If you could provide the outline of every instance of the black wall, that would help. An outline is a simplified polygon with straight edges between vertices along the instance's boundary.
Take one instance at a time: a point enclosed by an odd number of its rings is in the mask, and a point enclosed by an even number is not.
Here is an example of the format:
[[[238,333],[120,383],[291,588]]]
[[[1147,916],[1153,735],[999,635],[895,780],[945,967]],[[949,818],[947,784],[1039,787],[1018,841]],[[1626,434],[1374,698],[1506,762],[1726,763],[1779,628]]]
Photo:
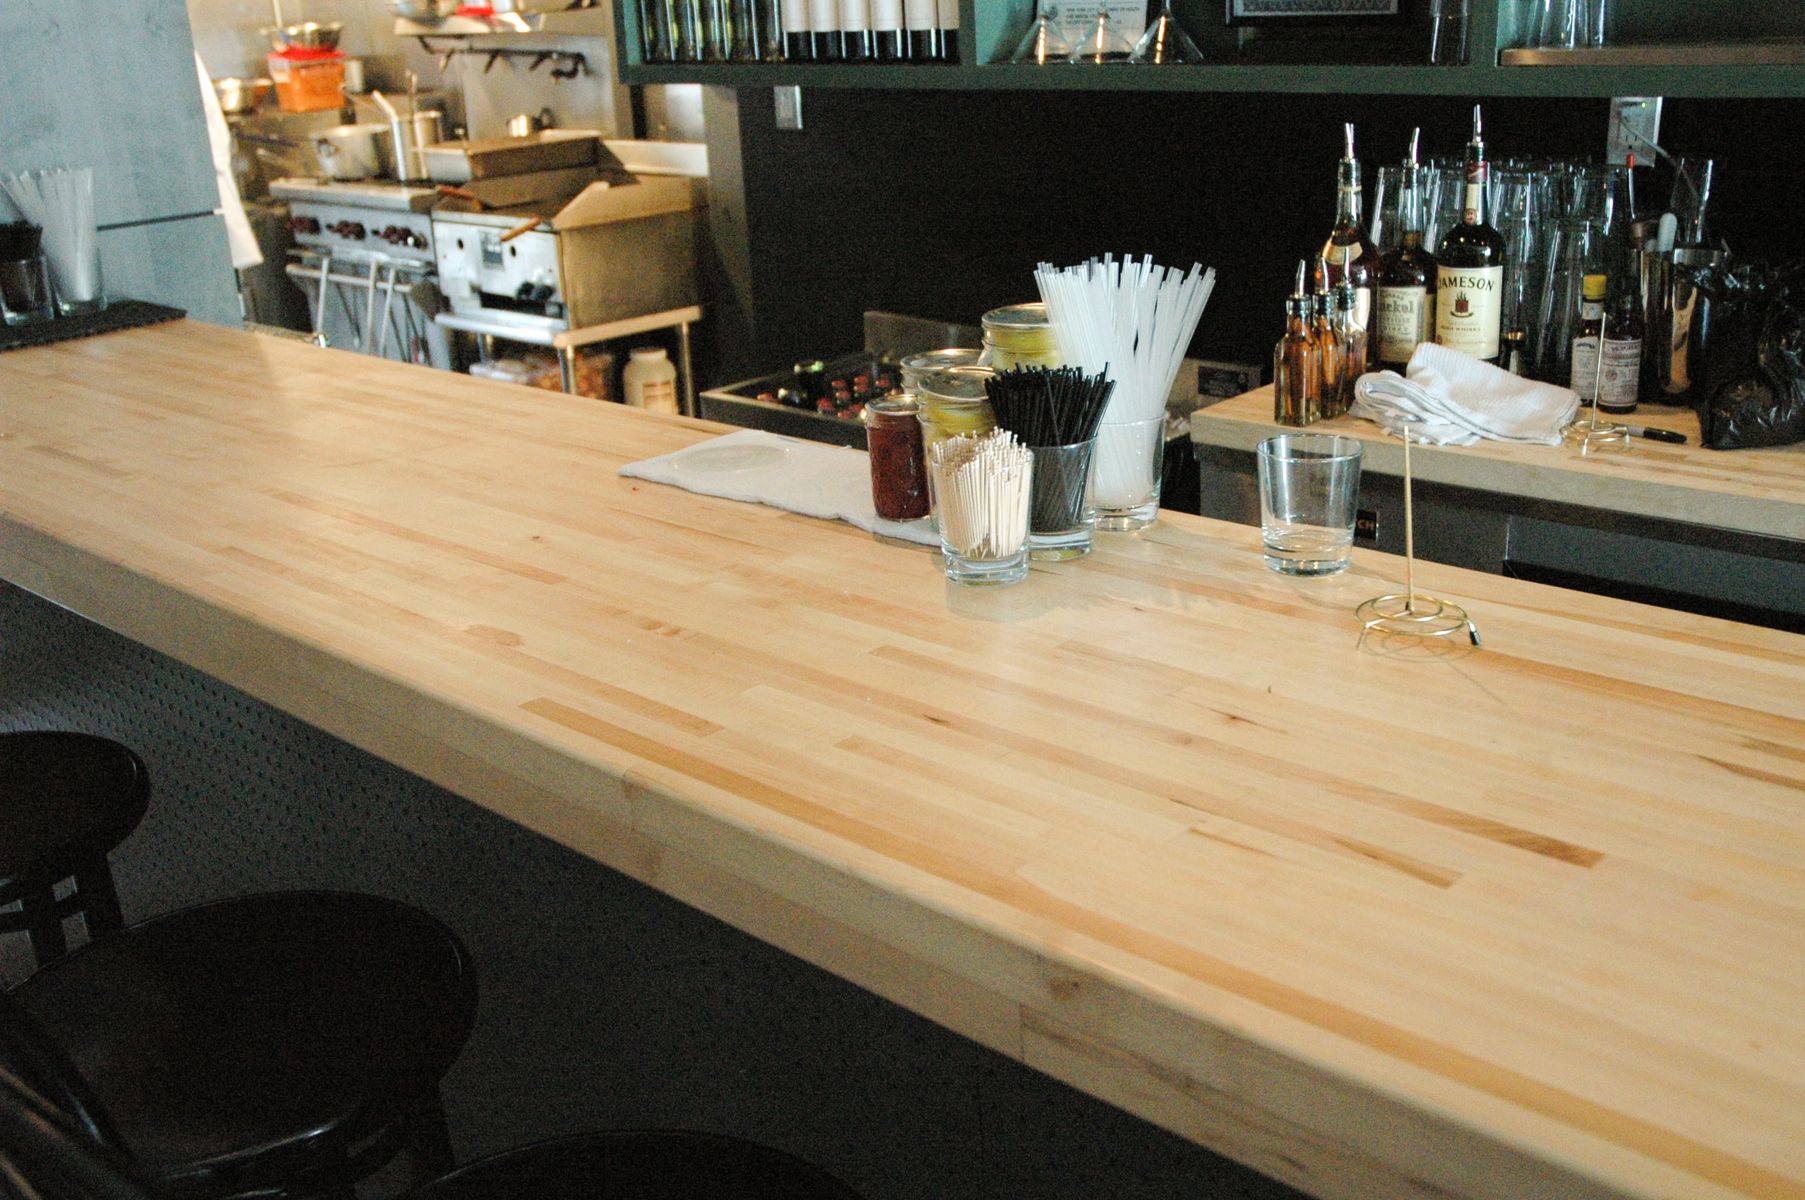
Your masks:
[[[1295,261],[1320,244],[1332,219],[1341,122],[1356,121],[1369,183],[1376,164],[1400,158],[1412,126],[1423,126],[1425,154],[1457,156],[1470,126],[1471,100],[1450,98],[998,92],[964,93],[803,90],[804,132],[777,131],[768,88],[711,95],[710,117],[739,152],[741,193],[714,218],[744,236],[748,252],[734,291],[717,310],[707,382],[722,382],[786,366],[797,357],[858,347],[861,311],[883,309],[974,324],[988,307],[1035,298],[1031,269],[1041,259],[1063,264],[1106,252],[1152,253],[1161,263],[1214,265],[1219,284],[1191,351],[1200,357],[1260,363],[1269,357]],[[1788,135],[1805,115],[1805,102],[1668,102],[1663,140],[1676,151],[1707,151],[1717,156],[1725,232],[1738,250],[1773,254],[1797,238],[1796,213],[1805,141]],[[1605,100],[1485,100],[1487,139],[1494,156],[1597,156],[1602,152],[1608,106]],[[1665,199],[1665,182],[1643,188]],[[710,127],[718,159],[724,138]]]

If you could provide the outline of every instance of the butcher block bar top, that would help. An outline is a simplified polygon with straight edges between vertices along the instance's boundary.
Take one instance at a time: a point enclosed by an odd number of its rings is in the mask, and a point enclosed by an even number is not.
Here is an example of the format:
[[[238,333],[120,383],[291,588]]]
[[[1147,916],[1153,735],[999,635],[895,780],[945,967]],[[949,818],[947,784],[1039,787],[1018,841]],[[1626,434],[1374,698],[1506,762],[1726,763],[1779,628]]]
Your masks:
[[[1575,447],[1482,441],[1472,446],[1424,446],[1413,450],[1413,474],[1416,479],[1760,535],[1805,540],[1805,444],[1750,450],[1718,451],[1701,447],[1699,421],[1689,409],[1647,408],[1617,420],[1680,432],[1689,440],[1682,446],[1636,437],[1627,451],[1604,451],[1582,456]],[[1285,431],[1275,424],[1272,391],[1267,386],[1197,411],[1192,418],[1193,438],[1198,443],[1252,452],[1261,440]],[[1308,432],[1347,434],[1364,440],[1363,469],[1394,475],[1402,474],[1402,444],[1370,421],[1344,416],[1310,424]]]
[[[1011,589],[951,589],[932,555],[828,523],[617,477],[620,465],[711,436],[719,427],[184,322],[0,356],[0,575],[192,665],[1013,1057],[1324,1198],[1805,1197],[1805,638],[1426,564],[1418,583],[1469,608],[1485,645],[1361,643],[1353,605],[1402,582],[1401,560],[1360,550],[1343,576],[1296,581],[1264,568],[1256,530],[1169,513],[1144,536],[1099,536],[1091,558],[1037,568]]]

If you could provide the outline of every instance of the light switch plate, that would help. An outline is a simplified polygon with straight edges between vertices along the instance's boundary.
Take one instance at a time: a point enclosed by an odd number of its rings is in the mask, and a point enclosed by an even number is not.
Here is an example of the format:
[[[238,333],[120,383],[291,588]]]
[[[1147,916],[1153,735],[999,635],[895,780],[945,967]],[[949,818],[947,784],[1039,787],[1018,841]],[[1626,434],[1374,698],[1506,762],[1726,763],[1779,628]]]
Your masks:
[[[1622,165],[1632,153],[1641,162],[1653,164],[1656,155],[1651,145],[1659,143],[1662,103],[1663,97],[1617,97],[1612,99],[1607,134],[1606,162]]]
[[[775,121],[776,129],[782,131],[803,131],[802,96],[800,86],[796,85],[774,87]]]

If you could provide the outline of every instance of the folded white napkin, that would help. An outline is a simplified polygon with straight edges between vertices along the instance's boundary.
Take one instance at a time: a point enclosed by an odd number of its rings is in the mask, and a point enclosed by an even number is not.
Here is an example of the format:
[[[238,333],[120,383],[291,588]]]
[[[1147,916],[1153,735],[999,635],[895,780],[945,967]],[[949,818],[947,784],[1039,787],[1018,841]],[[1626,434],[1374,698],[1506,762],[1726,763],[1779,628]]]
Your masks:
[[[1483,438],[1503,441],[1559,445],[1562,429],[1574,420],[1580,400],[1572,390],[1525,379],[1446,347],[1421,342],[1411,356],[1404,377],[1390,371],[1363,374],[1357,382],[1351,414],[1374,421],[1395,436],[1407,425],[1415,441],[1437,444],[1469,445]]]
[[[740,501],[759,503],[812,517],[842,520],[863,530],[893,538],[937,546],[940,538],[926,521],[894,522],[878,518],[873,505],[868,457],[866,452],[752,430],[743,430],[701,442],[672,453],[627,464],[618,470],[620,475],[676,486],[693,492]]]

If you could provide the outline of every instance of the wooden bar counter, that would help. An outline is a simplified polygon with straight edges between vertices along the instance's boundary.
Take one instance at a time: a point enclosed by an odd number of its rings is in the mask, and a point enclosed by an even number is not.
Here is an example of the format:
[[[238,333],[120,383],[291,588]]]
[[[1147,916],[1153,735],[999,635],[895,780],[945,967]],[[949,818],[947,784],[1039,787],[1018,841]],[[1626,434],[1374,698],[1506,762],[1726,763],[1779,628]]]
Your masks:
[[[1363,551],[1343,576],[1304,582],[1266,571],[1254,529],[1169,514],[1145,536],[1099,536],[1097,553],[1001,590],[951,590],[932,556],[835,525],[617,477],[620,464],[708,437],[716,427],[185,322],[0,356],[0,574],[1013,1057],[1324,1198],[1805,1197],[1805,638],[1426,565],[1422,582],[1472,610],[1485,646],[1360,643],[1353,604],[1400,583],[1400,560]]]

